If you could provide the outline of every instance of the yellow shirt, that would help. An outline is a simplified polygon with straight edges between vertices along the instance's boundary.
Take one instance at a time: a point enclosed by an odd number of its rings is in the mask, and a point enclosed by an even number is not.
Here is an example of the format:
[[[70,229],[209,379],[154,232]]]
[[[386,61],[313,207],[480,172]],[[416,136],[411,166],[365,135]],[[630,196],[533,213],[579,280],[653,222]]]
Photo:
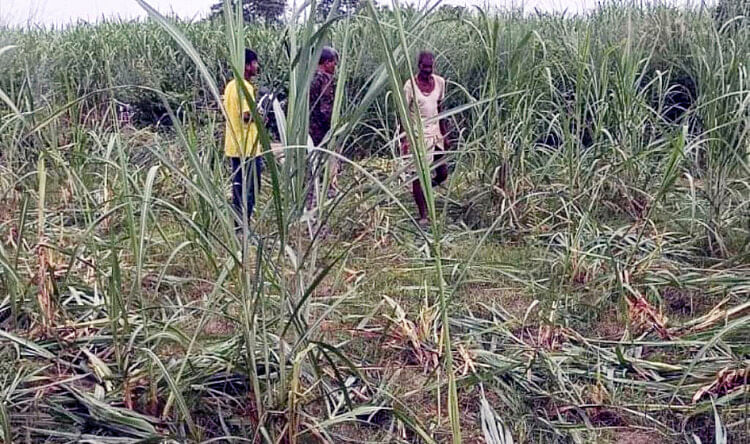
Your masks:
[[[223,101],[224,106],[228,115],[228,119],[226,123],[225,140],[225,155],[229,157],[253,157],[259,154],[260,150],[260,145],[258,139],[258,129],[255,122],[251,120],[248,124],[243,121],[243,114],[246,112],[250,113],[251,109],[242,91],[239,87],[236,78],[227,84],[224,92]],[[243,81],[251,97],[255,100],[255,88],[251,83],[243,79]]]

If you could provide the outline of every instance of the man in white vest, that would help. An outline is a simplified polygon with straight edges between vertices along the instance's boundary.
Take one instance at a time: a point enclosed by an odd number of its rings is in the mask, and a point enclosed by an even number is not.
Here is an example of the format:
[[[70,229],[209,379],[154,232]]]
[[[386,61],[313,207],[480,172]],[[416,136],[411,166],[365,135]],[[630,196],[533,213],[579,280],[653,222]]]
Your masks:
[[[447,127],[445,119],[435,119],[442,111],[446,88],[446,83],[445,79],[433,73],[434,63],[435,58],[433,52],[423,51],[418,56],[417,62],[419,71],[417,75],[407,80],[404,86],[404,93],[406,101],[412,115],[413,124],[421,123],[424,136],[426,152],[426,164],[431,167],[435,165],[435,173],[432,179],[432,186],[437,186],[446,180],[448,175],[448,167],[443,159],[445,150],[450,148]],[[419,223],[422,227],[429,225],[427,206],[423,190],[418,179],[414,178],[412,185],[413,195],[419,211]],[[402,137],[401,147],[403,155],[407,155],[410,149],[407,137]],[[418,112],[419,119],[415,119]]]

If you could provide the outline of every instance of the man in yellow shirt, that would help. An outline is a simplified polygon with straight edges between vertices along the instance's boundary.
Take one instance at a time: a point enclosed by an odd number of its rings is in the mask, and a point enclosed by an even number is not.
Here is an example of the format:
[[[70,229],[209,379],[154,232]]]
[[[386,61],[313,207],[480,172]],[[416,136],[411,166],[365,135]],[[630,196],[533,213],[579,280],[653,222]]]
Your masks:
[[[225,134],[225,155],[231,160],[233,205],[240,221],[243,217],[249,220],[252,214],[255,202],[255,195],[259,192],[261,173],[263,167],[258,138],[258,130],[257,123],[253,120],[248,98],[240,83],[244,84],[245,88],[251,99],[255,101],[255,88],[249,81],[258,74],[260,68],[257,55],[253,50],[245,49],[244,79],[234,79],[226,85],[223,98],[223,104],[227,114],[227,118]]]

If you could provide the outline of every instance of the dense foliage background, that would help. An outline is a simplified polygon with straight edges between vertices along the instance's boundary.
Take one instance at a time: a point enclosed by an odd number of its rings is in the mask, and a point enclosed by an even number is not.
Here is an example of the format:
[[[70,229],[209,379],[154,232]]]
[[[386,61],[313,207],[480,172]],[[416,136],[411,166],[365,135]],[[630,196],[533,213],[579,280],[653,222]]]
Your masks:
[[[251,17],[218,15],[199,23],[168,22],[154,14],[151,22],[80,24],[57,30],[0,28],[0,437],[13,442],[346,442],[519,442],[717,442],[744,442],[750,434],[748,386],[750,344],[750,21],[747,1],[725,1],[717,7],[675,8],[662,5],[608,4],[586,15],[528,14],[447,7],[431,10],[377,8],[369,2],[327,16]],[[279,143],[263,139],[267,165],[257,212],[237,236],[228,198],[229,180],[221,149],[224,124],[216,95],[231,76],[230,60],[239,60],[243,43],[259,52],[262,70],[258,85],[289,97],[285,113],[278,111]],[[437,53],[437,71],[449,80],[448,105],[456,146],[448,157],[453,172],[444,188],[430,188],[426,165],[417,165],[433,217],[428,231],[418,227],[394,136],[397,119],[407,120],[400,89],[422,48]],[[307,148],[307,86],[324,43],[340,49],[339,91],[332,136],[313,156]],[[329,200],[319,188],[317,208],[305,204],[311,186],[306,174],[324,156],[344,152],[340,194]]]

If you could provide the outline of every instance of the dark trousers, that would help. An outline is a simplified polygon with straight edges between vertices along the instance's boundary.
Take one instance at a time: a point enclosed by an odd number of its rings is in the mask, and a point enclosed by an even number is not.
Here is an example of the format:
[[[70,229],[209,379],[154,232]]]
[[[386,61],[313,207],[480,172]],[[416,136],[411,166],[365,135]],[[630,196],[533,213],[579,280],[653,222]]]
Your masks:
[[[433,160],[433,166],[438,165],[435,169],[435,173],[432,177],[431,183],[433,187],[440,185],[447,179],[449,171],[448,166],[444,158],[445,154],[438,154],[436,149]],[[427,219],[428,215],[428,209],[426,199],[422,188],[419,179],[416,177],[412,183],[412,190],[414,198],[418,208],[420,219]]]
[[[246,204],[248,221],[254,210],[256,192],[259,193],[260,189],[261,172],[263,168],[262,157],[258,156],[253,158],[245,158],[243,167],[243,159],[235,157],[230,157],[232,172],[232,187],[233,205],[238,216],[238,220],[242,220],[242,216],[244,212],[243,197],[243,190],[247,190],[247,196]]]

